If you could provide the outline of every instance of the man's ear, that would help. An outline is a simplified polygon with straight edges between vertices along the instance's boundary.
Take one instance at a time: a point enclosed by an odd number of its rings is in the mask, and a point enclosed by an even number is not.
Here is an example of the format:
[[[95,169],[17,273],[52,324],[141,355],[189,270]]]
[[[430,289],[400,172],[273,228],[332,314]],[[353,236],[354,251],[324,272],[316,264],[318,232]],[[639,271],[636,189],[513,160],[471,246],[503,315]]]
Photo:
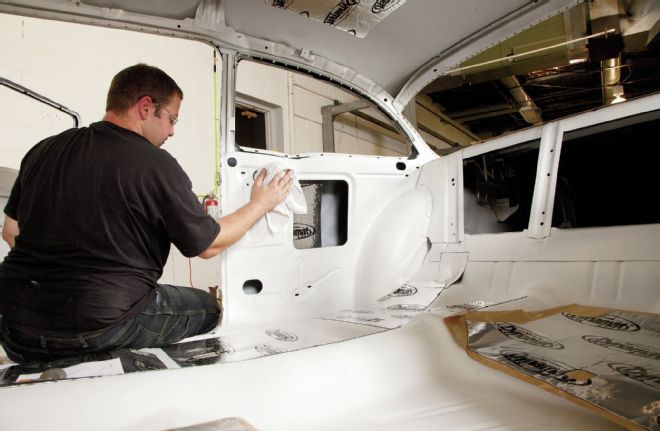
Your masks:
[[[149,111],[156,109],[150,96],[144,96],[139,99],[137,103],[138,111],[141,121],[147,120]]]

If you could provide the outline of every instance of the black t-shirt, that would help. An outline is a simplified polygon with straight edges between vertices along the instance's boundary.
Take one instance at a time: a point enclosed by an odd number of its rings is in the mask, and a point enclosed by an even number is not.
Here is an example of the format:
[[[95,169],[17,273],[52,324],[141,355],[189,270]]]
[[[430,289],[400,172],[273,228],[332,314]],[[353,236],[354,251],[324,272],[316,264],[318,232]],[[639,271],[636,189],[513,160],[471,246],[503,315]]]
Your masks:
[[[20,231],[15,246],[0,265],[0,309],[9,323],[56,332],[82,332],[107,327],[136,313],[153,292],[167,259],[171,242],[187,257],[197,256],[211,244],[219,232],[219,225],[206,213],[193,192],[190,180],[175,159],[166,151],[155,147],[138,134],[108,122],[97,122],[86,128],[72,129],[38,143],[23,159],[19,174],[5,209],[7,215],[18,221]]]

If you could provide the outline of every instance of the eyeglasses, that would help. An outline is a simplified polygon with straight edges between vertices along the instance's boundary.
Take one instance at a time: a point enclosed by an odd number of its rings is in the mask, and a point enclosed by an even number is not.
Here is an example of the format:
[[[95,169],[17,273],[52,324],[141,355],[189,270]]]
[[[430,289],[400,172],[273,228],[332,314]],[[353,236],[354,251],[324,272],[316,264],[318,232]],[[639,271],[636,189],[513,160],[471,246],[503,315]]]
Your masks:
[[[172,126],[174,126],[177,124],[178,120],[178,116],[176,117],[173,116],[166,108],[162,107],[160,109],[164,110],[168,115],[169,116],[169,120]]]

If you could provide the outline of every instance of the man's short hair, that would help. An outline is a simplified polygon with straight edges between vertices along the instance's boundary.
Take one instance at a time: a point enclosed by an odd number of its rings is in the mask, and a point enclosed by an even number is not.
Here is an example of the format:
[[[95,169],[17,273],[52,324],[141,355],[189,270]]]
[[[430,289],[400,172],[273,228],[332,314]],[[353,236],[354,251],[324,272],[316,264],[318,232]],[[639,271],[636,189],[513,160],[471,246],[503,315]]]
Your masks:
[[[146,64],[140,63],[122,70],[116,74],[112,81],[108,92],[106,106],[106,112],[110,111],[120,114],[126,113],[138,100],[145,96],[150,96],[155,105],[167,105],[172,97],[176,94],[182,101],[183,97],[183,93],[181,89],[172,78],[160,69]]]

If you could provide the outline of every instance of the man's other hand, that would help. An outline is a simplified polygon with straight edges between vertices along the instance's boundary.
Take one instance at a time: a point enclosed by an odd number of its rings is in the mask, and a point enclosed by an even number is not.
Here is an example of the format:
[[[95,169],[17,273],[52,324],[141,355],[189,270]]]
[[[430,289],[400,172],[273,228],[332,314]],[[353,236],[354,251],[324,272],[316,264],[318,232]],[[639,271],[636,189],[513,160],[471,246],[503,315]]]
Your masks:
[[[19,235],[20,230],[19,229],[18,222],[6,214],[2,228],[2,237],[7,243],[12,250],[15,246],[16,237]]]

